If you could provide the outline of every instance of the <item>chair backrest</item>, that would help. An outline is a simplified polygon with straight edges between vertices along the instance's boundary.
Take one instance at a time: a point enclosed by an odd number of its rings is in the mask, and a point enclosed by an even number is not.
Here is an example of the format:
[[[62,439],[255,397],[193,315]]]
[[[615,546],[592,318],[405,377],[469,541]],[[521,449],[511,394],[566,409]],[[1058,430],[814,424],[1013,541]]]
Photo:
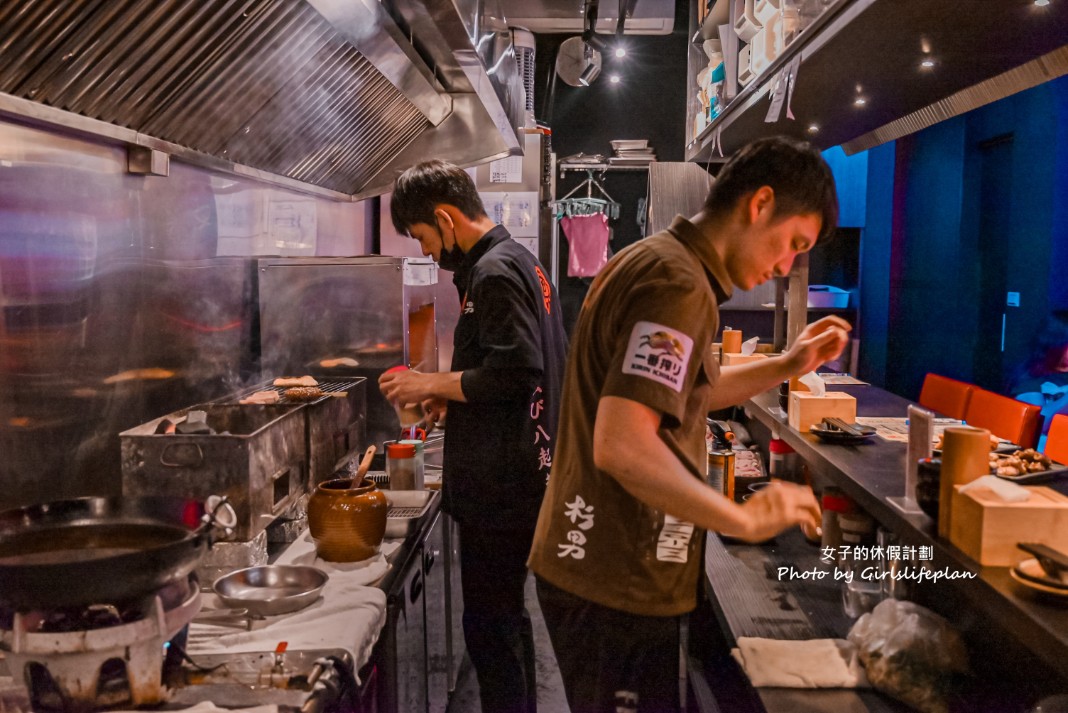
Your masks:
[[[1055,414],[1051,421],[1044,450],[1045,455],[1053,460],[1063,464],[1068,463],[1068,414]]]
[[[1037,443],[1041,431],[1042,419],[1040,407],[976,387],[974,386],[965,415],[965,421],[970,425],[989,430],[993,435],[1008,440],[1025,448],[1033,448]]]
[[[970,384],[929,372],[925,377],[919,399],[921,405],[952,418],[964,419],[973,389],[977,388]]]

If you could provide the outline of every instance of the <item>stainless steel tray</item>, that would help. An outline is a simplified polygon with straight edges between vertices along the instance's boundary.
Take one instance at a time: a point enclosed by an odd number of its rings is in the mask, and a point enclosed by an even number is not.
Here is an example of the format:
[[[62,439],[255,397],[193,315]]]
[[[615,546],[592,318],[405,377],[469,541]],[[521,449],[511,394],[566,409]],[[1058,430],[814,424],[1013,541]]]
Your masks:
[[[385,539],[402,539],[414,532],[422,518],[428,513],[439,492],[431,490],[383,490],[389,504],[385,534]]]

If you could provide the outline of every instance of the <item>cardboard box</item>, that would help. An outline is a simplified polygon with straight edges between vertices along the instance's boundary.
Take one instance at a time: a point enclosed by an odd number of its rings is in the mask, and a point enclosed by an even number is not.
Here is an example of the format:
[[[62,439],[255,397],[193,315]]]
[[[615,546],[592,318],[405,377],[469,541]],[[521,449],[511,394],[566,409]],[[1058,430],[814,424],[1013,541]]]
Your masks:
[[[959,492],[963,485],[956,485],[954,489],[951,509],[949,539],[958,548],[983,566],[1012,566],[1029,556],[1015,546],[1021,542],[1040,543],[1068,553],[1068,497],[1044,486],[1027,487],[1032,494],[1026,502],[1006,503],[987,488],[977,488],[963,493]]]
[[[854,397],[844,392],[827,392],[822,396],[817,396],[810,392],[791,391],[789,396],[788,413],[788,422],[791,427],[800,432],[808,432],[811,426],[820,422],[827,417],[839,418],[848,423],[855,423],[856,413],[856,401]]]
[[[721,356],[723,366],[729,366],[743,364],[761,360],[768,358],[768,355],[760,353],[745,355],[738,353],[723,353]]]

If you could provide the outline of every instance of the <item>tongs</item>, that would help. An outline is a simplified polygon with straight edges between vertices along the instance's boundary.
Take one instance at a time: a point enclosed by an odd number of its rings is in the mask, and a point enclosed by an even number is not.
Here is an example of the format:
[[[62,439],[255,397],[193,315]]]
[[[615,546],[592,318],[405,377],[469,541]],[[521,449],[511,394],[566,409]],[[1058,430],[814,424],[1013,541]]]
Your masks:
[[[1048,546],[1038,543],[1018,543],[1017,547],[1035,556],[1040,567],[1050,579],[1062,584],[1068,584],[1068,556],[1063,553]]]
[[[852,436],[861,437],[871,435],[869,431],[860,425],[847,423],[841,419],[833,417],[825,417],[823,420],[824,424],[832,429],[839,430]]]

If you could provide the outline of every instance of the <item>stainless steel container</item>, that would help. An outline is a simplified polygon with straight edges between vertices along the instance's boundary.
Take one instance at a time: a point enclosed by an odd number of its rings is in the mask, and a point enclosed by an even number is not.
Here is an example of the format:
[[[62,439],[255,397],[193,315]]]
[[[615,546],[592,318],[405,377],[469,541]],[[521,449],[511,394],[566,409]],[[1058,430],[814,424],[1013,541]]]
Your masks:
[[[233,538],[237,540],[250,540],[261,532],[307,489],[307,464],[305,422],[301,408],[294,406],[261,406],[254,409],[245,406],[207,404],[183,409],[120,433],[123,486],[124,496],[167,495],[201,498],[211,495],[226,495],[237,512],[238,522]],[[191,410],[207,411],[207,422],[215,434],[156,434],[162,421],[181,422]]]

